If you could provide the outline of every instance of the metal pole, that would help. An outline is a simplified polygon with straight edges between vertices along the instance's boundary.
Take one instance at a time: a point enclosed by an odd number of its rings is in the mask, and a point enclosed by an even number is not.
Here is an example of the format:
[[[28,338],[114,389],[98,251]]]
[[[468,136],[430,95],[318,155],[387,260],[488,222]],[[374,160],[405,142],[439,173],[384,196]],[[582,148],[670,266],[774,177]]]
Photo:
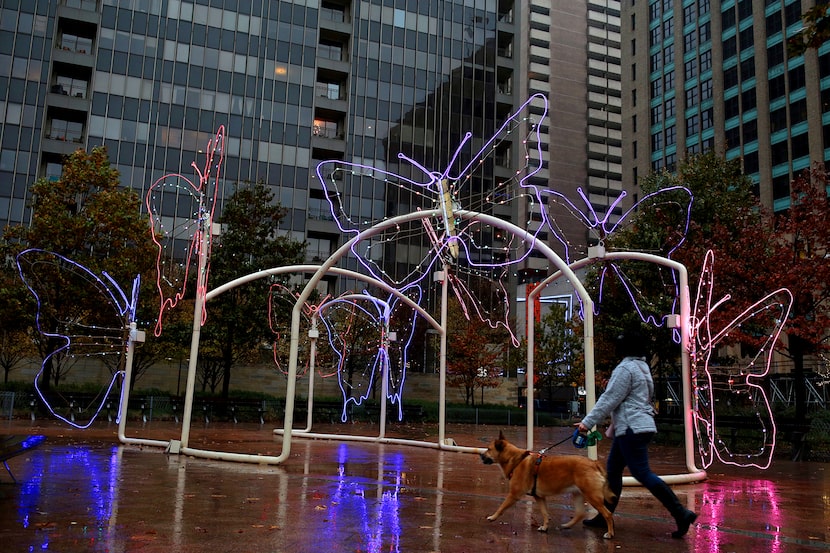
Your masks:
[[[202,218],[202,242],[200,252],[193,320],[192,335],[186,385],[181,437],[181,448],[188,448],[193,404],[197,362],[207,282],[207,254],[212,228],[212,218],[208,215]]]
[[[448,265],[444,263],[443,272],[436,274],[436,278],[440,277],[442,281],[441,304],[441,314],[440,321],[441,327],[439,361],[439,447],[444,445],[446,425],[446,371],[447,367],[446,363],[447,347],[447,315],[448,285]]]

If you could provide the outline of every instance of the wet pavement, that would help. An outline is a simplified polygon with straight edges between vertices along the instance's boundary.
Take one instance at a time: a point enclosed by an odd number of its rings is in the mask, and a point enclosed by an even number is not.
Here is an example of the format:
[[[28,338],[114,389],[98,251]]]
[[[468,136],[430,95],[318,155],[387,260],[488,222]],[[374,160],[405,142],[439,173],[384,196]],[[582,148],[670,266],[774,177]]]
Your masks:
[[[116,425],[104,423],[82,432],[51,421],[0,423],[1,434],[44,434],[49,437],[41,446],[7,462],[19,483],[13,484],[4,470],[0,474],[0,551],[107,552],[482,552],[584,551],[589,552],[753,552],[830,551],[830,464],[776,460],[768,471],[712,465],[704,482],[673,486],[679,497],[700,515],[684,539],[672,539],[673,522],[657,502],[641,488],[626,487],[616,515],[616,537],[605,541],[600,531],[581,527],[538,533],[539,515],[531,501],[519,502],[495,523],[484,518],[496,510],[506,492],[506,481],[497,467],[483,465],[476,455],[403,445],[294,439],[289,460],[278,466],[233,463],[166,454],[161,448],[118,445]],[[279,455],[283,437],[273,435],[272,426],[215,424],[191,429],[190,447]],[[486,426],[450,426],[445,433],[460,445],[482,447],[500,429]],[[684,473],[684,452],[679,448],[652,447],[652,466],[658,474]],[[180,437],[173,423],[155,423],[128,430],[128,436],[166,440]],[[417,425],[387,429],[387,435],[437,441],[433,427]],[[548,500],[553,525],[570,519],[570,498],[558,497]],[[557,442],[571,432],[566,428],[536,428],[537,447]],[[377,433],[371,426],[338,425],[315,428],[323,432]],[[524,437],[522,428],[505,428],[506,437],[521,447]],[[552,450],[562,454],[585,454],[566,443]],[[598,453],[603,459],[608,443],[603,440]]]

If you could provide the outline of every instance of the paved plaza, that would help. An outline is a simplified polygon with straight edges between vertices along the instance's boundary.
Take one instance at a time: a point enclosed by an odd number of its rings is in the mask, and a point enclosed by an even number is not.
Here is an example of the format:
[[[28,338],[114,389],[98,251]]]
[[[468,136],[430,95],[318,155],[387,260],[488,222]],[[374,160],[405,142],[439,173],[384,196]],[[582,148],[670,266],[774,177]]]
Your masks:
[[[497,467],[483,465],[476,455],[412,446],[327,440],[294,439],[288,461],[276,466],[222,462],[165,453],[162,448],[118,445],[116,425],[104,422],[82,432],[51,421],[14,421],[0,424],[2,434],[42,434],[48,437],[40,447],[7,461],[18,483],[0,474],[0,549],[4,552],[236,552],[529,552],[554,551],[617,552],[759,552],[830,551],[830,464],[776,460],[768,471],[713,465],[704,482],[673,486],[681,500],[700,515],[684,540],[670,538],[674,525],[658,502],[638,487],[626,487],[616,515],[616,538],[604,541],[600,531],[581,527],[537,533],[540,518],[530,500],[518,503],[496,523],[485,520],[501,503],[508,485]],[[275,455],[282,452],[282,437],[273,435],[272,426],[215,424],[191,429],[190,447]],[[460,445],[482,447],[500,428],[466,425],[449,427],[446,432]],[[684,453],[680,448],[652,447],[652,464],[659,475],[684,472]],[[173,423],[153,423],[128,429],[128,436],[167,440],[179,438],[179,430]],[[436,442],[437,429],[426,424],[387,428],[387,435]],[[571,433],[569,428],[536,428],[536,447],[557,443]],[[569,520],[570,498],[548,500],[553,524]],[[377,427],[346,424],[320,427],[319,431],[376,435]],[[506,436],[520,446],[525,438],[523,427],[504,428]],[[553,449],[555,453],[583,455],[567,442]],[[609,443],[601,441],[598,455],[603,459]]]

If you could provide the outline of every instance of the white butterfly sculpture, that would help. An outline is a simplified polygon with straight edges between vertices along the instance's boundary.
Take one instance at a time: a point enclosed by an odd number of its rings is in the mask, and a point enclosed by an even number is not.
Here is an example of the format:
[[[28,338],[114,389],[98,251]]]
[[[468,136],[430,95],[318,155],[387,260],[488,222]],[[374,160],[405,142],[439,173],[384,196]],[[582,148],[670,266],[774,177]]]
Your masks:
[[[196,183],[181,174],[168,174],[155,181],[149,189],[146,198],[146,205],[153,233],[153,240],[157,247],[157,287],[160,298],[160,308],[154,333],[158,337],[162,331],[162,322],[165,312],[175,307],[184,296],[188,279],[197,266],[202,255],[209,260],[211,244],[211,229],[206,227],[207,222],[213,222],[224,155],[225,132],[224,126],[220,126],[215,136],[208,144],[202,170],[195,162],[191,163],[198,179]],[[205,267],[204,284],[195,292],[203,297],[207,292],[206,286],[209,263]],[[202,324],[206,316],[206,309],[202,314]]]
[[[699,450],[704,467],[709,467],[715,458],[726,464],[747,467],[768,468],[775,448],[776,428],[773,413],[768,399],[760,381],[768,374],[775,344],[789,315],[793,299],[791,292],[784,288],[772,292],[743,310],[732,320],[714,328],[711,320],[717,316],[716,310],[731,298],[727,295],[714,301],[714,255],[710,250],[705,257],[691,322],[691,354],[694,413]],[[721,367],[716,364],[714,356],[731,331],[741,327],[744,332],[751,330],[758,335],[761,346],[736,365]],[[743,407],[752,411],[758,424],[751,436],[743,432],[739,439],[731,437],[732,426],[718,412],[727,407]]]
[[[469,204],[463,207],[471,211],[492,211],[493,205],[508,203],[523,197],[532,202],[540,202],[539,190],[547,181],[537,182],[533,178],[541,169],[542,150],[541,131],[548,112],[548,101],[544,95],[535,94],[485,139],[474,139],[470,131],[460,136],[460,143],[445,162],[443,169],[435,170],[400,152],[397,156],[401,173],[386,170],[383,160],[370,165],[336,160],[324,161],[317,165],[317,175],[323,185],[333,218],[346,236],[351,238],[385,218],[394,216],[398,205],[412,205],[416,209],[440,209],[440,216],[434,221],[415,222],[406,227],[399,226],[354,244],[350,254],[377,279],[388,282],[404,292],[429,283],[428,278],[445,263],[453,267],[448,276],[453,289],[466,315],[474,312],[494,328],[500,326],[508,330],[514,343],[518,344],[509,322],[509,300],[504,283],[509,270],[528,256],[541,227],[534,232],[529,242],[491,232],[475,220],[462,221],[455,216],[462,198]],[[497,284],[492,292],[497,308],[491,313],[479,296],[481,291],[471,291],[466,283],[477,278]],[[402,265],[413,267],[408,273],[394,275],[380,259],[403,255],[404,245],[409,257],[405,264],[396,264],[395,270],[400,270]],[[497,178],[496,159],[502,168],[511,158],[510,152],[518,153],[524,165]],[[379,190],[391,198],[386,204],[360,200]]]
[[[118,379],[125,375],[122,369],[114,370],[110,381],[88,405],[74,405],[72,398],[62,398],[64,403],[70,402],[68,414],[62,414],[55,404],[59,398],[53,393],[46,393],[42,387],[42,377],[47,367],[60,370],[84,357],[108,355],[123,356],[129,339],[130,325],[135,319],[140,279],[136,275],[129,296],[107,272],[98,275],[81,265],[59,254],[41,249],[28,249],[18,254],[16,260],[20,277],[37,301],[36,324],[42,349],[48,352],[34,380],[36,392],[52,414],[59,419],[77,428],[89,428],[104,407],[110,394]]]

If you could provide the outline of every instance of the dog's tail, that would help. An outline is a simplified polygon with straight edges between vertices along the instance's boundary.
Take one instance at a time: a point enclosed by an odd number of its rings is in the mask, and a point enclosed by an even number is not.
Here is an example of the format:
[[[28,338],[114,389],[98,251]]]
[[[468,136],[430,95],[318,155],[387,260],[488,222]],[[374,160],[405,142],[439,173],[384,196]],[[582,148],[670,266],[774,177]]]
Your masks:
[[[608,482],[606,470],[602,463],[596,461],[597,466],[602,477],[603,483],[603,498],[606,505],[615,504],[617,499],[617,495],[611,490]]]

